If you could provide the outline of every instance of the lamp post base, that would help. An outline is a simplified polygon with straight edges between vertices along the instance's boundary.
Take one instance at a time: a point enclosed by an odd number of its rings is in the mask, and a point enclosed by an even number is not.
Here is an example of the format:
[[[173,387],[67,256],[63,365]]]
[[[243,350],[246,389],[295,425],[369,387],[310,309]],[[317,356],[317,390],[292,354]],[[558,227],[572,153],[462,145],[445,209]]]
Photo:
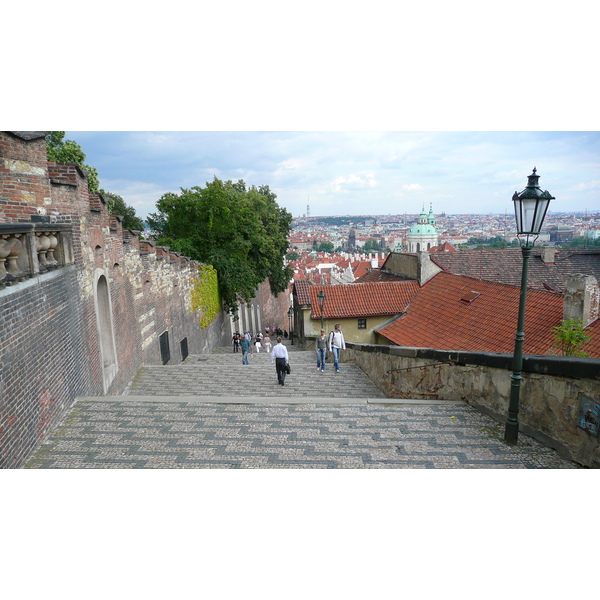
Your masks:
[[[513,423],[507,422],[505,426],[505,431],[504,440],[507,444],[516,445],[518,442],[519,422]]]

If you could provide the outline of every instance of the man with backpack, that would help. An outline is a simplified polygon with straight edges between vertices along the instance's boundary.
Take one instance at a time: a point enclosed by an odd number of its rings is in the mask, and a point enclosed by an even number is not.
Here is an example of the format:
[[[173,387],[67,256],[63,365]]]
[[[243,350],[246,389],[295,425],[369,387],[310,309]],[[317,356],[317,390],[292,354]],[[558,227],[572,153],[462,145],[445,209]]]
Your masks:
[[[330,334],[328,338],[328,347],[329,351],[333,353],[334,361],[334,365],[336,373],[339,373],[339,364],[340,352],[346,348],[343,334],[341,330],[341,324],[335,324],[335,329]]]

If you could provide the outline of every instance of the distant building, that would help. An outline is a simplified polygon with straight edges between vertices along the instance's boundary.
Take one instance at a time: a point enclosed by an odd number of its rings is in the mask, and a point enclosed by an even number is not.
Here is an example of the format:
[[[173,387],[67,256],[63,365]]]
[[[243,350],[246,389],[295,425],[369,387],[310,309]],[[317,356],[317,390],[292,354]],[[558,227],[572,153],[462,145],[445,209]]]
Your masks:
[[[558,243],[562,243],[570,241],[574,236],[574,230],[569,227],[558,226],[554,226],[549,229],[550,237],[550,242]]]
[[[410,228],[407,237],[407,244],[409,252],[427,251],[431,248],[439,245],[439,236],[436,227],[436,220],[431,207],[428,216],[425,212],[424,206],[417,223]]]

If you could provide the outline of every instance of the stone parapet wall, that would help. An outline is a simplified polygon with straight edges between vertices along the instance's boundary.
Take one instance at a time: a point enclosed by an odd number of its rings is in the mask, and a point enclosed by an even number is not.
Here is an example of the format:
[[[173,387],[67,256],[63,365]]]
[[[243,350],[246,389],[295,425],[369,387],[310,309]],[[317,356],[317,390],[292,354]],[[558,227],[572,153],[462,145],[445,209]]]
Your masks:
[[[347,351],[342,354],[343,360],[356,362],[379,388],[389,397],[458,400],[462,400],[501,422],[506,422],[510,394],[512,355],[469,352],[457,352],[429,349],[347,343]],[[558,450],[561,455],[589,467],[600,467],[600,438],[578,426],[582,406],[587,402],[600,402],[600,359],[539,356],[524,356],[520,397],[519,419],[521,431]]]

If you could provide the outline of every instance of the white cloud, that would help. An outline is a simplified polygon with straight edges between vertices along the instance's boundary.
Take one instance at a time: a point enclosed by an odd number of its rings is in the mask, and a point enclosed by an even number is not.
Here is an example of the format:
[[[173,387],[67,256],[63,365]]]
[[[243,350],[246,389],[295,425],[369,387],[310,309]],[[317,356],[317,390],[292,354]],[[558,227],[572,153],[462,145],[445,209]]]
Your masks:
[[[600,189],[600,180],[593,180],[586,183],[580,183],[575,186],[575,189],[583,191],[588,190],[593,190]]]
[[[333,192],[340,193],[338,192],[346,193],[356,189],[367,188],[372,188],[377,186],[377,182],[373,174],[374,173],[365,173],[364,175],[352,174],[345,176],[340,176],[336,177],[329,187]]]
[[[133,207],[136,211],[136,216],[142,218],[146,218],[149,213],[156,211],[156,203],[162,195],[168,192],[178,193],[180,189],[165,189],[155,184],[136,181],[121,181],[117,180],[113,181],[108,180],[102,187],[115,194],[121,196],[126,204]]]
[[[412,192],[417,191],[415,192],[420,192],[424,190],[423,186],[417,183],[412,183],[414,184],[406,184],[401,187],[405,191]]]

